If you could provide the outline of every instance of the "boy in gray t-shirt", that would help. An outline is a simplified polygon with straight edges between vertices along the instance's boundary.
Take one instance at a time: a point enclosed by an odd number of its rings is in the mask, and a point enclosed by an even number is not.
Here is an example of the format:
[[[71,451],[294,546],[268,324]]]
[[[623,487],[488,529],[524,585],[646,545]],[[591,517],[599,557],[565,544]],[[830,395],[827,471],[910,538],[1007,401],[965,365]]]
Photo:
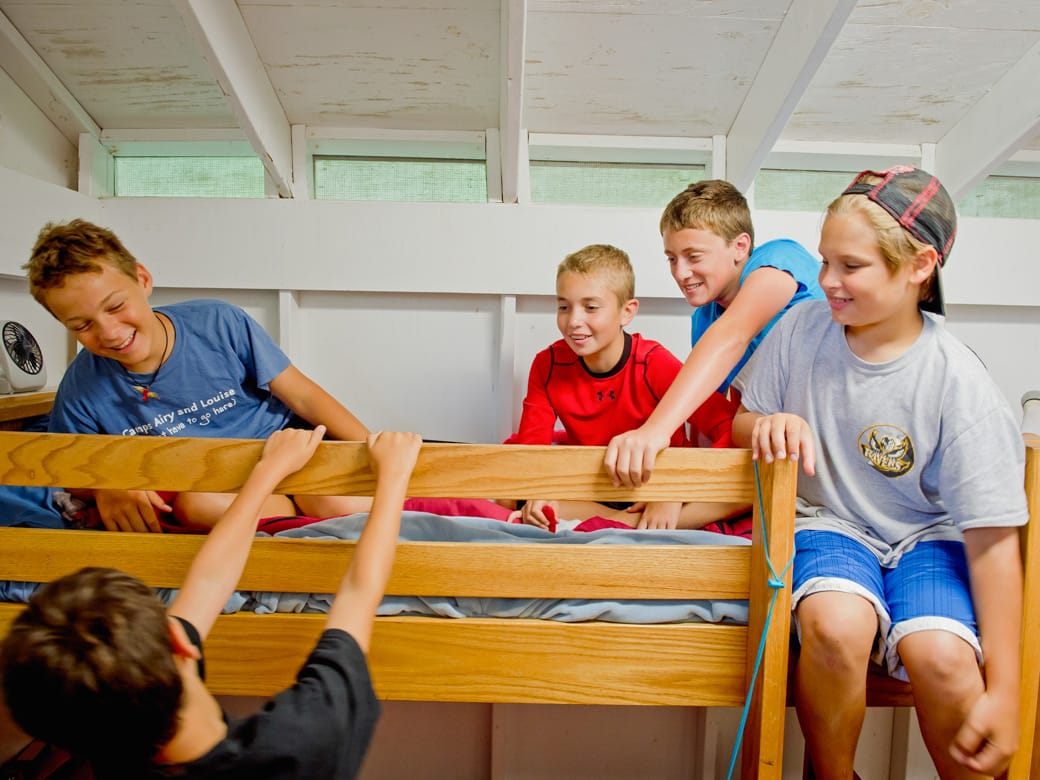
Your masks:
[[[1022,580],[1017,526],[1026,523],[1022,441],[1010,408],[976,356],[945,330],[939,272],[955,239],[956,217],[951,199],[937,179],[915,168],[895,167],[881,173],[863,172],[828,208],[820,239],[821,283],[828,302],[805,302],[787,314],[764,341],[733,429],[735,442],[753,448],[756,457],[801,459],[807,478],[801,479],[793,579],[795,612],[801,647],[795,678],[796,709],[817,776],[852,776],[855,751],[865,712],[865,673],[872,651],[894,675],[911,680],[925,744],[942,777],[1000,773],[1018,745],[1018,682]]]

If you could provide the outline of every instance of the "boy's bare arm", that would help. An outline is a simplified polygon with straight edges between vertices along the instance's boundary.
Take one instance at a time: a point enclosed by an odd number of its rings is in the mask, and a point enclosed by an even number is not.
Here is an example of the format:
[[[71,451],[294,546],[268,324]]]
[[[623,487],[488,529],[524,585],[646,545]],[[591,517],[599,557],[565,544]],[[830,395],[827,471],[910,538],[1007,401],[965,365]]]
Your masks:
[[[365,653],[369,648],[375,612],[384,594],[395,556],[402,509],[409,481],[422,441],[420,437],[409,433],[382,432],[369,435],[367,440],[371,462],[377,478],[374,502],[367,522],[357,544],[353,558],[330,607],[326,627],[345,631],[353,636]]]
[[[364,441],[369,433],[368,428],[341,403],[319,385],[294,366],[291,365],[269,383],[270,391],[286,404],[295,413],[312,424],[321,424],[325,426],[332,438],[343,441]]]
[[[313,430],[289,429],[275,432],[267,441],[260,459],[229,508],[210,532],[190,565],[183,584],[168,611],[189,621],[204,639],[239,581],[255,535],[258,514],[263,503],[282,480],[302,467],[310,459],[325,433],[324,425]]]
[[[605,458],[605,466],[615,483],[635,488],[649,480],[657,454],[668,445],[671,435],[723,382],[742,357],[751,341],[790,301],[798,289],[791,274],[767,266],[751,273],[730,305],[717,321],[710,326],[691,351],[679,373],[651,415],[641,427],[615,437],[609,442]]]
[[[1019,687],[1022,593],[1022,575],[1018,527],[971,528],[963,532],[985,665],[985,690],[970,710],[951,747],[951,754],[971,770],[987,775],[997,775],[1005,768],[1019,743]]]

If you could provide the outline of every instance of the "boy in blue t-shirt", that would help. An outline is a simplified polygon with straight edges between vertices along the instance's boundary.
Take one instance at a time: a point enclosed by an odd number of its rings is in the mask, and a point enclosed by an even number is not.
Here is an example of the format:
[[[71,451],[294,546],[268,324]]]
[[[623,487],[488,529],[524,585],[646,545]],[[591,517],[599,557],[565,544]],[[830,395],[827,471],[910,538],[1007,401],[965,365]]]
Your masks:
[[[84,347],[68,368],[58,388],[49,428],[53,432],[239,438],[267,438],[272,432],[296,424],[325,425],[332,439],[364,441],[369,431],[350,411],[298,369],[255,321],[239,308],[214,300],[191,301],[153,309],[148,302],[154,279],[111,231],[79,219],[63,224],[48,224],[42,229],[26,267],[32,294]],[[159,513],[171,513],[180,524],[196,531],[210,529],[234,498],[229,494],[93,490],[102,522],[107,530],[159,532]],[[262,505],[260,516],[294,515],[332,516],[368,510],[369,499],[310,496],[295,501],[276,495]]]
[[[639,427],[614,437],[608,445],[604,464],[615,483],[634,488],[648,481],[656,455],[668,445],[669,434],[715,391],[729,393],[736,403],[757,345],[788,309],[804,300],[824,298],[817,280],[820,263],[798,243],[787,239],[773,240],[755,248],[754,232],[747,200],[731,183],[717,179],[693,183],[666,205],[659,224],[671,273],[688,303],[696,308],[692,316],[692,349],[680,372],[649,418]]]

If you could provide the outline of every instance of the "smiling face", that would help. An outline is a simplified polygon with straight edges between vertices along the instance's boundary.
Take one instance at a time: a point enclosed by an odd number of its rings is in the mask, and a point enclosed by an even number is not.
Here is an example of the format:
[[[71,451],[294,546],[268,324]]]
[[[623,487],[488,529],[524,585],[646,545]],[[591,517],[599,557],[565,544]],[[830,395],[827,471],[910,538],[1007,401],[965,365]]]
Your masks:
[[[66,276],[64,284],[42,291],[42,301],[51,313],[73,334],[83,347],[93,354],[118,361],[129,371],[144,373],[154,370],[161,359],[164,347],[162,329],[148,302],[152,287],[152,276],[142,265],[137,266],[136,277],[131,277],[117,270],[102,258],[98,258],[101,271],[77,273]]]
[[[713,231],[695,228],[684,228],[677,230],[666,229],[663,234],[665,256],[668,260],[671,274],[690,306],[699,307],[716,301],[727,308],[739,292],[741,271],[749,253],[751,238],[744,232],[729,242]]]
[[[603,274],[583,274],[565,270],[557,277],[557,323],[561,334],[571,349],[582,358],[589,369],[598,373],[607,372],[616,365],[624,350],[623,328],[632,320],[638,308],[638,301],[634,298],[622,303],[602,278]]]
[[[845,326],[847,333],[852,334],[885,327],[901,328],[904,322],[919,321],[918,304],[921,285],[926,282],[934,268],[935,259],[926,252],[893,268],[885,260],[874,227],[862,212],[851,211],[827,216],[822,228],[819,249],[822,260],[819,282],[827,297],[833,320]]]

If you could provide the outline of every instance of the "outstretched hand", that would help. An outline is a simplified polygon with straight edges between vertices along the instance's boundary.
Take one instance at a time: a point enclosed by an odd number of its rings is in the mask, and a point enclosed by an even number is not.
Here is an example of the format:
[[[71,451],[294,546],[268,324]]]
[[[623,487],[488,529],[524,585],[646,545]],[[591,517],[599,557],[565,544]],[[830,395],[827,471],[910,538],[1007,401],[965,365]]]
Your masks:
[[[755,422],[751,437],[751,446],[754,459],[762,459],[767,463],[772,463],[774,459],[783,459],[788,458],[793,461],[801,460],[804,473],[810,476],[815,474],[815,446],[812,431],[805,419],[785,412],[759,417]]]
[[[423,440],[418,434],[402,432],[381,431],[369,434],[366,441],[373,471],[377,477],[381,475],[392,476],[409,476],[414,468]]]
[[[287,428],[275,432],[266,440],[261,457],[261,461],[267,463],[284,477],[294,473],[303,467],[310,459],[324,436],[326,429],[324,425],[318,425],[312,430]]]
[[[621,485],[630,488],[639,487],[647,482],[650,478],[657,455],[670,445],[670,436],[661,436],[651,431],[646,430],[645,426],[616,436],[609,442],[605,455],[604,465],[615,487]]]

